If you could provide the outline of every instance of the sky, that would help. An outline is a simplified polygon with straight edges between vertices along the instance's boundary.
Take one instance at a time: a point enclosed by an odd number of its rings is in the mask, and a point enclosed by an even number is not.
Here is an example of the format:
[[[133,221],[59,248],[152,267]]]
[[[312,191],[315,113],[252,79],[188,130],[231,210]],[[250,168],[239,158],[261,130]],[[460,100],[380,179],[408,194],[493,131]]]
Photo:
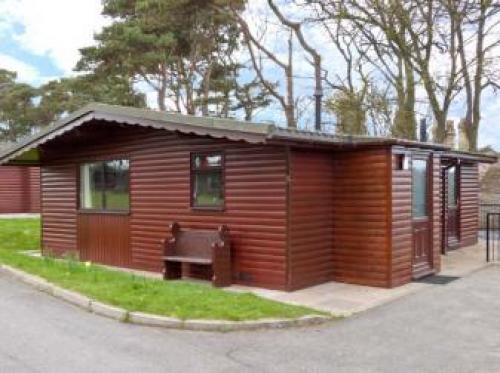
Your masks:
[[[93,35],[110,22],[101,15],[101,0],[0,0],[0,67],[17,72],[19,80],[35,85],[39,85],[56,78],[74,75],[73,69],[79,57],[78,49],[93,44]],[[483,98],[483,110],[479,141],[481,146],[492,145],[500,151],[500,97],[489,91]],[[313,82],[310,78],[313,73],[307,63],[295,68],[295,74],[302,77],[298,83],[298,91],[305,90],[309,91]],[[265,120],[284,121],[283,116],[274,112],[265,111],[259,114],[258,119]],[[452,108],[449,116],[453,119],[458,119],[463,111],[463,103],[457,102]],[[333,55],[327,55],[325,59],[335,70],[338,59]],[[321,35],[318,35],[317,40],[321,43]]]

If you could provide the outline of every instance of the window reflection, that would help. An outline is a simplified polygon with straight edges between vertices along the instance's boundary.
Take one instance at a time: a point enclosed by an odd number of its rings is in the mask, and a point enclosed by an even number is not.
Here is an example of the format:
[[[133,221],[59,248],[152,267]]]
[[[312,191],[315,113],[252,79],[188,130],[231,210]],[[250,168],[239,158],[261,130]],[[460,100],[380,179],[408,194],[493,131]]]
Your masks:
[[[87,163],[80,166],[80,208],[84,209],[99,210],[129,210],[129,160],[112,160],[110,161]]]

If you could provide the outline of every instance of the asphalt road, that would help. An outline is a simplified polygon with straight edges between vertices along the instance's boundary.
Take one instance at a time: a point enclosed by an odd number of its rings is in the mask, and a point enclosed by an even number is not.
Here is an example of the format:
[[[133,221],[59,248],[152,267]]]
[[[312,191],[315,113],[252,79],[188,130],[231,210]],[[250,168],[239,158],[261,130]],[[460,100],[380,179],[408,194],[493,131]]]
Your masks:
[[[320,327],[298,329],[220,334],[216,333],[177,331],[135,326],[120,323],[87,313],[8,278],[0,274],[0,372],[141,372],[405,372],[500,372],[500,267],[492,267],[446,285],[438,285],[355,317]]]

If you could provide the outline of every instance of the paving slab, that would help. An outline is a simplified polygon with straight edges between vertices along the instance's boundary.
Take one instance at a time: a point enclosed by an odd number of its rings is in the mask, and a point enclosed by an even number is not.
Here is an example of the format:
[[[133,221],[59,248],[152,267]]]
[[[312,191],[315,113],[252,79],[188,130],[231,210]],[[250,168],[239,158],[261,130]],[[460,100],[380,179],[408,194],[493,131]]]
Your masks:
[[[433,286],[441,286],[435,284],[420,282],[414,282],[398,287],[389,289],[340,283],[334,281],[292,292],[277,291],[237,285],[230,286],[229,290],[241,292],[250,292],[266,298],[282,302],[310,307],[342,316],[349,316],[384,304]],[[482,240],[476,245],[456,250],[442,256],[442,269],[439,275],[446,276],[463,277],[481,269],[488,265],[485,260],[485,244]]]

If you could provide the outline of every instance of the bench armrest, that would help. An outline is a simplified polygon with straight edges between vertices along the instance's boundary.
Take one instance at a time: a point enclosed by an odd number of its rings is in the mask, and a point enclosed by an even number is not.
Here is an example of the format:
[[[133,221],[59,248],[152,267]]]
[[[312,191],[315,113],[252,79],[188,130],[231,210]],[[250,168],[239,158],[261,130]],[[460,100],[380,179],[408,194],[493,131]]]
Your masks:
[[[161,241],[161,245],[162,251],[164,256],[168,256],[175,255],[175,251],[176,239],[174,238],[170,238],[172,239],[164,239]]]
[[[225,259],[229,257],[230,255],[230,246],[226,243],[223,241],[219,241],[212,243],[211,247],[212,255],[212,262],[214,263],[220,259],[222,258]]]

